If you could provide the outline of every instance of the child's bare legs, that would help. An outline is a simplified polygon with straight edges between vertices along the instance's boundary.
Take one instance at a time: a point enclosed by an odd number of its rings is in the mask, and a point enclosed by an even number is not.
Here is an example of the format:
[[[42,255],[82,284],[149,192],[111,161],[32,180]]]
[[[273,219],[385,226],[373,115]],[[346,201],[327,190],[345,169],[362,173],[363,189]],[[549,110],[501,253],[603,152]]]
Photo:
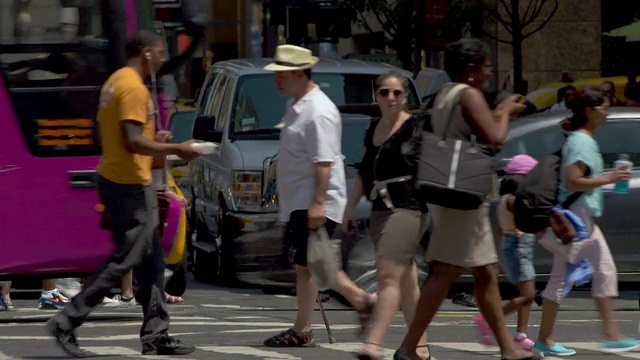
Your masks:
[[[132,298],[134,296],[133,287],[133,273],[131,269],[122,279],[121,282],[121,293],[122,297],[128,298]]]
[[[2,285],[2,289],[0,295],[2,295],[4,297],[8,297],[10,294],[12,282],[10,281],[5,281]]]

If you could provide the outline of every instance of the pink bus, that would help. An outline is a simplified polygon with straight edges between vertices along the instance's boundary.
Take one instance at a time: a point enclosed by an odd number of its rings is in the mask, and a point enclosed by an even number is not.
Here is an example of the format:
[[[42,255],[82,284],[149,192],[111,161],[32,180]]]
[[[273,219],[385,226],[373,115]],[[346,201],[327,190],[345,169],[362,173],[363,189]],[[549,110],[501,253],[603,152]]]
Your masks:
[[[154,28],[152,0],[108,0],[80,1],[53,1],[15,2],[13,4],[27,4],[25,8],[0,8],[0,198],[0,279],[10,280],[26,276],[40,278],[79,276],[93,272],[101,266],[113,250],[110,233],[100,229],[101,208],[95,187],[95,170],[100,152],[95,121],[100,87],[110,74],[124,64],[124,45],[127,35],[141,28]],[[168,224],[163,242],[168,264],[180,262],[185,245],[186,213],[181,209],[178,221]]]

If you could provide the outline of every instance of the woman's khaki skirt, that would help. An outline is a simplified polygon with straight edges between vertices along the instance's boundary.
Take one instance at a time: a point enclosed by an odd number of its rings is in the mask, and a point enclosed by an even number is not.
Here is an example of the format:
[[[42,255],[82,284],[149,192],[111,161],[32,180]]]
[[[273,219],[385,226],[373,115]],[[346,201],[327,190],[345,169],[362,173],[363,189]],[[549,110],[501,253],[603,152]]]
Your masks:
[[[375,247],[377,256],[381,256],[401,264],[410,264],[414,259],[418,245],[423,234],[427,227],[427,215],[415,210],[401,209],[384,211],[373,211],[371,218],[370,227],[371,237]]]
[[[489,205],[486,203],[476,210],[465,211],[428,204],[429,212],[433,226],[431,237],[425,257],[427,261],[437,261],[465,268],[473,268],[498,263],[498,257],[494,238],[489,217]]]

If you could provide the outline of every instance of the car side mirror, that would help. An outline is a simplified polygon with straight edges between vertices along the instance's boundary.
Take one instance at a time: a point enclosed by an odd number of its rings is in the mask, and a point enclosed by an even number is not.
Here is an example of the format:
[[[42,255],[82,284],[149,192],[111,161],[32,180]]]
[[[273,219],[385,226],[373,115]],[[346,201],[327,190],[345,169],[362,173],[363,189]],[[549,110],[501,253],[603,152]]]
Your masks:
[[[194,123],[193,130],[193,138],[197,140],[201,140],[209,142],[221,143],[222,139],[223,132],[214,129],[215,123],[215,116],[209,115],[201,115],[196,118]]]

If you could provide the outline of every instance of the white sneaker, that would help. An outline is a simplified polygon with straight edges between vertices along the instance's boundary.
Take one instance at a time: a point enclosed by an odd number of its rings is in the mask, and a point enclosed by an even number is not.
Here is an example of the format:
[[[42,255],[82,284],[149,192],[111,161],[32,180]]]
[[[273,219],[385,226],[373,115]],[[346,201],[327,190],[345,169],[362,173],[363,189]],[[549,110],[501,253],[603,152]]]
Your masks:
[[[119,294],[116,294],[113,298],[109,298],[105,297],[103,300],[103,307],[112,308],[120,307],[121,308],[129,308],[137,306],[138,304],[134,297],[128,299],[123,297]]]
[[[51,291],[43,291],[40,298],[38,302],[38,309],[62,309],[65,305],[69,303],[69,299],[60,293],[60,292],[57,288]]]
[[[13,310],[14,308],[12,301],[9,295],[3,295],[1,301],[4,302],[4,306],[5,305],[7,310]]]
[[[56,279],[56,286],[60,291],[64,295],[69,298],[73,298],[81,291],[82,287],[81,283],[78,279],[70,278],[65,278],[61,279]]]

